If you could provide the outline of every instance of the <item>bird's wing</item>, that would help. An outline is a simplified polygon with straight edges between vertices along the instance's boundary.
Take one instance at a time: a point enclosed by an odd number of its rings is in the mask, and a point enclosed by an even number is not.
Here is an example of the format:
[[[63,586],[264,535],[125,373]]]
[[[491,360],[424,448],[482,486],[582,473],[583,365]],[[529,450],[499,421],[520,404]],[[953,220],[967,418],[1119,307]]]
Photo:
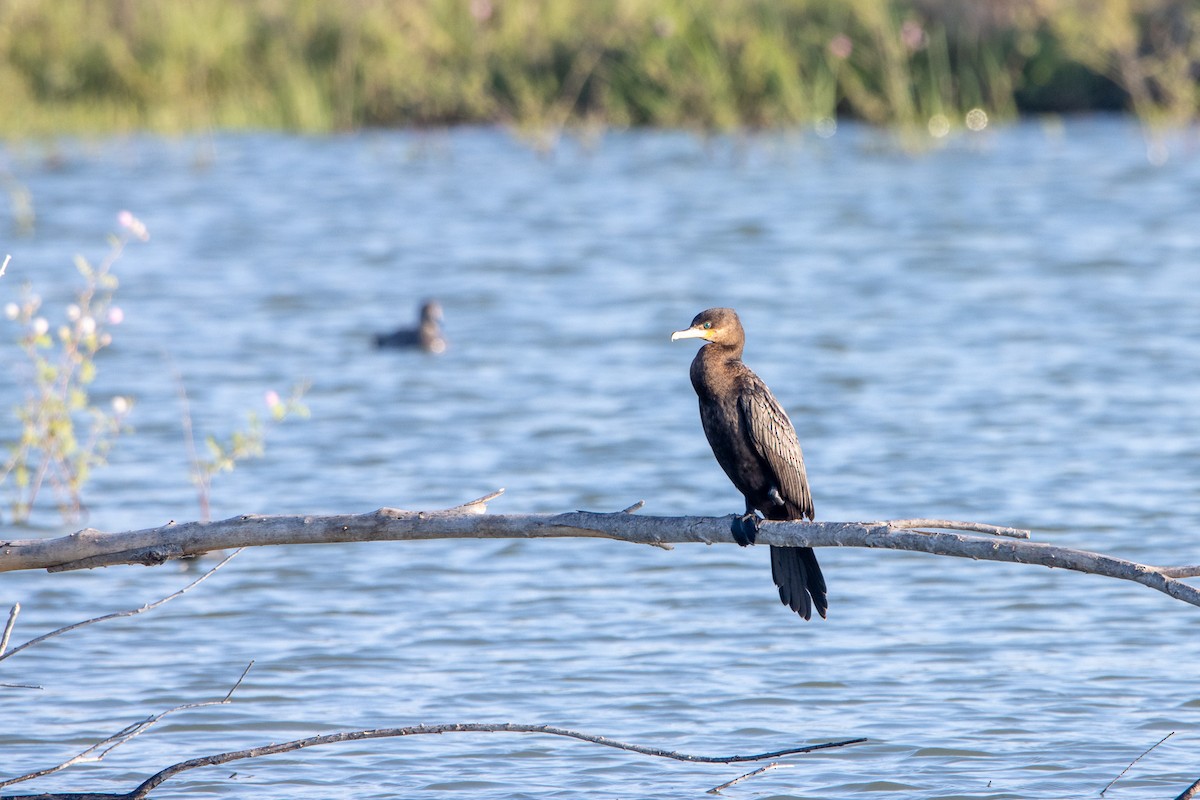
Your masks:
[[[755,451],[763,458],[774,473],[778,483],[778,489],[784,500],[796,507],[802,517],[813,519],[814,512],[801,449],[793,426],[773,395],[757,376],[750,375],[739,397],[739,407],[745,422],[745,430]]]

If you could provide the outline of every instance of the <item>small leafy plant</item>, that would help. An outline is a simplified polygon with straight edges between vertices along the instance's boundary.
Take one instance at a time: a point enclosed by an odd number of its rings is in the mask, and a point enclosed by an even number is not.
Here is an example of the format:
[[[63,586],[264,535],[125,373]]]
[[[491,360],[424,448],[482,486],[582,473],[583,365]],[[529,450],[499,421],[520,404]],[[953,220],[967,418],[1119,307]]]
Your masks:
[[[52,488],[62,519],[73,523],[83,514],[82,490],[94,468],[105,463],[106,455],[125,428],[124,421],[132,407],[131,398],[117,395],[106,406],[96,402],[89,390],[97,375],[97,354],[112,343],[109,328],[120,324],[125,315],[112,301],[119,284],[111,269],[131,240],[145,241],[150,237],[144,225],[129,212],[121,212],[118,219],[122,233],[111,236],[109,254],[96,266],[80,255],[74,263],[84,282],[56,327],[43,314],[42,300],[27,283],[22,289],[20,301],[5,304],[5,316],[23,328],[17,343],[24,357],[25,400],[14,409],[20,429],[19,438],[9,446],[9,457],[0,467],[0,484],[7,484],[11,497],[11,512],[14,522],[27,522],[38,496],[47,484]]]
[[[291,416],[307,418],[310,412],[301,400],[308,388],[308,384],[296,384],[284,400],[274,391],[267,391],[264,397],[269,416],[264,420],[256,410],[248,413],[245,427],[234,431],[223,441],[210,434],[204,438],[209,457],[202,459],[197,451],[185,394],[181,391],[184,407],[184,428],[191,461],[191,479],[197,489],[201,522],[210,520],[210,497],[212,480],[217,474],[233,470],[237,462],[263,456],[266,437],[270,429]]]
[[[64,312],[64,320],[55,327],[43,313],[43,301],[28,284],[22,287],[20,301],[6,303],[3,314],[22,329],[16,342],[25,359],[18,378],[25,383],[25,400],[14,409],[21,435],[8,445],[8,458],[0,464],[0,483],[9,491],[12,522],[27,522],[43,487],[51,486],[64,522],[73,523],[84,514],[82,493],[93,469],[106,463],[106,457],[120,435],[130,430],[124,421],[134,405],[128,396],[114,396],[108,404],[98,403],[89,391],[97,373],[96,356],[113,341],[109,329],[122,323],[125,313],[112,302],[119,283],[111,269],[131,240],[147,241],[150,237],[143,223],[126,210],[118,216],[121,233],[111,236],[109,254],[96,266],[79,255],[74,262],[84,282]],[[301,401],[308,384],[295,385],[284,400],[274,391],[266,392],[267,417],[251,410],[244,426],[222,440],[212,435],[206,437],[207,458],[198,454],[181,380],[185,434],[191,465],[191,479],[197,490],[202,520],[209,520],[211,487],[214,476],[234,469],[237,462],[263,456],[268,430],[290,416],[307,417],[309,412]],[[0,266],[0,277],[4,276],[11,259],[6,257]]]

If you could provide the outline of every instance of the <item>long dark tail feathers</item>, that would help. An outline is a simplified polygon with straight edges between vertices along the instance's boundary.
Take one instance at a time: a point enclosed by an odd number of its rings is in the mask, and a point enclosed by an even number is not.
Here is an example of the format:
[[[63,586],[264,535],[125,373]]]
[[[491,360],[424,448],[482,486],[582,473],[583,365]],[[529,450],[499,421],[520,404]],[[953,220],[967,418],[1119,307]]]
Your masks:
[[[811,619],[811,613],[814,606],[821,618],[826,618],[828,606],[826,584],[812,547],[772,547],[770,549],[773,580],[778,588],[781,602],[807,620]]]

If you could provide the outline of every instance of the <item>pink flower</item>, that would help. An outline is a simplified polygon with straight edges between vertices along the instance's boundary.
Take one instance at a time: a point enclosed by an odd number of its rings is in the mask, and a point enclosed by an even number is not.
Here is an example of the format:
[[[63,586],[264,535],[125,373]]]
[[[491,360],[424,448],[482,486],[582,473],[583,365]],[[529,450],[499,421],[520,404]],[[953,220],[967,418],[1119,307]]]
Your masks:
[[[850,38],[844,34],[838,34],[831,39],[828,45],[828,49],[831,55],[839,59],[847,59],[853,53],[853,44]]]
[[[477,22],[483,22],[489,20],[493,14],[494,8],[491,0],[471,0],[469,8],[472,16]]]
[[[113,325],[119,325],[124,319],[124,313],[122,309],[118,307],[111,307],[108,312],[107,318],[109,323]]]
[[[127,230],[135,237],[143,241],[147,241],[149,237],[148,231],[144,224],[130,212],[127,210],[123,210],[118,215],[118,222],[121,227]]]
[[[914,52],[924,48],[927,43],[927,36],[922,26],[914,20],[907,20],[902,24],[900,34],[901,40],[907,49]]]
[[[273,409],[281,404],[281,399],[277,392],[270,390],[265,393],[264,397],[266,404],[269,408]]]

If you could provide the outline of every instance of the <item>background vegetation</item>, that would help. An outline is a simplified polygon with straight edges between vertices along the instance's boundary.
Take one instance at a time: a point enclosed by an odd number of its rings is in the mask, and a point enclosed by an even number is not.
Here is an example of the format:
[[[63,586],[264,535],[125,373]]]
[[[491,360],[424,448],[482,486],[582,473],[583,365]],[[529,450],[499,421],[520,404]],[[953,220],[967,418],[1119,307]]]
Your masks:
[[[685,126],[709,129],[818,123],[847,115],[882,125],[960,125],[973,108],[1000,119],[1024,112],[1127,108],[1151,123],[1190,121],[1197,115],[1200,7],[1194,0],[505,0],[80,0],[0,0],[0,133],[8,136],[140,128],[169,131],[211,126],[325,131],[366,126],[499,122],[535,129],[591,124]]]

